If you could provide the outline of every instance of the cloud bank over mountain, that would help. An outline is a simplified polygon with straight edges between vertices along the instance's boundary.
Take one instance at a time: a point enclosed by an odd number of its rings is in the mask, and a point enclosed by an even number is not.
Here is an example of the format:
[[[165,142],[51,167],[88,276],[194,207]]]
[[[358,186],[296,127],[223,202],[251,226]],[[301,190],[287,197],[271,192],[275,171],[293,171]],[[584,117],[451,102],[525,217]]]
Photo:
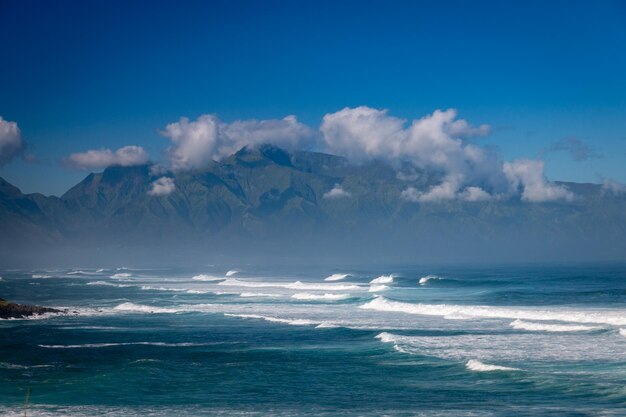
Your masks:
[[[357,165],[372,161],[382,161],[397,168],[399,177],[407,174],[400,168],[429,172],[441,179],[428,189],[419,190],[409,184],[400,196],[407,201],[424,203],[450,200],[477,201],[500,200],[516,197],[528,202],[570,201],[576,196],[562,186],[549,182],[544,173],[545,163],[540,159],[503,160],[494,148],[478,145],[472,138],[488,135],[492,130],[488,124],[474,125],[464,119],[459,118],[456,109],[436,110],[430,114],[410,121],[390,115],[389,110],[360,106],[324,115],[318,130],[301,123],[293,114],[282,119],[257,120],[253,119],[224,122],[214,115],[204,114],[193,120],[183,117],[167,126],[159,133],[170,141],[170,145],[164,152],[163,160],[158,161],[158,169],[163,173],[205,169],[212,162],[222,160],[240,149],[268,144],[290,151],[302,149],[317,150],[340,156]],[[62,161],[65,166],[76,169],[97,170],[112,166],[135,166],[145,164],[150,159],[146,150],[139,146],[130,145],[114,150],[104,148],[71,154]],[[22,151],[24,147],[17,124],[0,119],[0,164],[6,163]],[[566,150],[580,160],[594,156],[593,150],[577,140],[560,141],[552,147],[551,151]],[[160,183],[155,183],[150,195],[167,195],[173,187],[164,176]],[[346,196],[338,189],[329,193],[328,198]]]

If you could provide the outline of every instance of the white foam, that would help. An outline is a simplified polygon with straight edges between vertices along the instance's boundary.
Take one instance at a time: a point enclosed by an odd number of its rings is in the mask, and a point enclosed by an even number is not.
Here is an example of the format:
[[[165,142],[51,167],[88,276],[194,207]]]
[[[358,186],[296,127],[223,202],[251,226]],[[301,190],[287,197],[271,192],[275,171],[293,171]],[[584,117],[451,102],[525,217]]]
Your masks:
[[[202,274],[192,277],[192,280],[203,281],[220,281],[225,279],[222,277],[218,277],[205,274]]]
[[[297,293],[293,295],[292,294],[291,298],[299,300],[318,300],[335,301],[344,300],[349,298],[352,296],[349,294],[333,294],[327,293],[323,294],[301,293]]]
[[[89,282],[84,285],[97,286],[109,286],[122,288],[125,287],[130,287],[133,285],[120,284],[103,281],[96,281],[92,282]]]
[[[342,280],[350,276],[350,274],[345,274],[335,273],[337,274],[333,274],[325,278],[325,281],[337,281]]]
[[[74,270],[66,273],[68,274],[66,275],[99,275],[99,273],[98,272],[94,272],[81,270]]]
[[[466,368],[473,371],[481,372],[504,371],[520,371],[519,368],[508,367],[496,365],[486,364],[481,362],[477,360],[471,359],[466,364]]]
[[[115,279],[122,278],[126,278],[131,277],[131,274],[129,273],[117,273],[112,275],[109,277]]]
[[[359,308],[379,311],[404,313],[409,314],[433,316],[477,319],[478,318],[498,318],[543,321],[557,321],[579,323],[591,323],[617,325],[626,325],[626,310],[592,309],[575,310],[557,307],[549,309],[544,309],[521,307],[507,307],[460,305],[432,304],[413,304],[389,300],[383,297],[378,297]]]
[[[186,291],[186,292],[190,294],[203,294],[212,293],[212,291],[206,290],[190,289]]]
[[[189,290],[182,288],[157,287],[145,285],[144,285],[140,287],[143,290],[161,291],[174,292],[185,292]]]
[[[574,325],[554,324],[534,323],[525,321],[518,319],[510,323],[510,326],[516,329],[532,331],[560,332],[569,332],[588,331],[598,329],[600,328],[596,326]]]
[[[626,329],[621,328],[620,330],[619,328],[619,334],[624,337],[626,337]]]
[[[245,298],[267,297],[270,298],[277,297],[281,297],[281,295],[277,294],[264,293],[252,292],[244,292],[239,294],[240,297]]]
[[[225,275],[226,277],[230,277],[239,273],[241,271],[235,270],[231,270],[227,271]]]
[[[296,281],[292,283],[272,282],[244,281],[230,278],[218,283],[218,285],[242,287],[261,288],[279,288],[303,290],[337,291],[356,290],[362,288],[357,285],[331,284],[317,283]]]
[[[443,279],[439,277],[434,275],[426,275],[428,276],[421,277],[419,281],[420,286],[421,285],[424,285],[428,283],[428,281],[432,280],[436,280]]]
[[[39,347],[53,349],[64,349],[87,348],[102,348],[116,346],[143,345],[155,346],[168,347],[181,347],[200,346],[204,346],[207,344],[195,343],[176,343],[154,342],[121,342],[119,343],[100,343],[88,344],[66,345],[38,345]]]
[[[390,287],[381,284],[377,284],[375,285],[371,285],[368,291],[371,292],[380,292],[389,290]]]
[[[394,279],[394,275],[382,275],[370,281],[370,284],[386,284],[393,283]]]
[[[271,322],[287,324],[292,325],[303,326],[318,325],[321,323],[306,319],[287,319],[268,316],[259,315],[255,314],[238,314],[224,313],[224,316],[241,318],[252,319],[260,319]]]
[[[52,278],[52,276],[51,275],[41,274],[32,274],[32,276],[31,277],[35,279],[41,279]]]
[[[134,304],[134,303],[127,302],[114,307],[114,310],[121,311],[143,313],[176,313],[180,311],[180,310],[170,308],[166,308],[151,306]]]
[[[330,322],[325,321],[316,326],[316,328],[336,328],[341,327],[340,325]]]

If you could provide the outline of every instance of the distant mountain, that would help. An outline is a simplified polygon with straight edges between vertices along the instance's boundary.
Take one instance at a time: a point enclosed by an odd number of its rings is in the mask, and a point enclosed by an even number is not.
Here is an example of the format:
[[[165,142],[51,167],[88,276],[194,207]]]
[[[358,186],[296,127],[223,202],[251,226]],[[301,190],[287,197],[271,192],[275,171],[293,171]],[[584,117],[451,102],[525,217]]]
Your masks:
[[[260,258],[317,262],[325,260],[366,261],[517,260],[626,260],[626,197],[605,193],[599,184],[560,183],[578,196],[573,202],[529,203],[515,199],[481,202],[448,201],[433,203],[414,203],[400,197],[408,185],[424,191],[441,180],[438,176],[413,169],[410,176],[398,175],[397,170],[381,162],[353,165],[340,157],[319,153],[302,151],[290,153],[272,146],[263,146],[257,149],[245,148],[223,160],[196,171],[155,173],[150,165],[131,167],[114,166],[90,175],[59,198],[21,193],[19,189],[0,178],[0,261],[30,263],[36,260],[93,263],[118,260],[143,262],[166,261],[203,262],[217,259]],[[150,195],[152,183],[162,176],[174,178],[175,190],[167,195]]]

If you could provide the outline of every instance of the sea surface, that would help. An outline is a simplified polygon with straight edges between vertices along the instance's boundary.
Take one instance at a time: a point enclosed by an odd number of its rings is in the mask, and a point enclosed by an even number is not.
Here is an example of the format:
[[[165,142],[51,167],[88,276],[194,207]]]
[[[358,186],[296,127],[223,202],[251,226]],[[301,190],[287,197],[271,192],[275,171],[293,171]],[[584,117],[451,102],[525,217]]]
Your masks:
[[[23,320],[0,320],[0,416],[328,416],[626,416],[626,264],[509,266],[390,266],[373,268],[283,267],[256,267],[252,265],[209,265],[198,268],[137,269],[118,267],[0,271],[0,297],[11,301],[69,309],[70,313]]]

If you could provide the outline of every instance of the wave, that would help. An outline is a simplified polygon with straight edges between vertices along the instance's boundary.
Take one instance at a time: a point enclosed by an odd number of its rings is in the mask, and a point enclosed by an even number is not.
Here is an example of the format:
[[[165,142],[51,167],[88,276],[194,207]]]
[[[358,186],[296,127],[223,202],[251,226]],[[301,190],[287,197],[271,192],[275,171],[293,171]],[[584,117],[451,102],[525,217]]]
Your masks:
[[[619,330],[619,334],[624,337],[626,337],[626,329],[622,329],[624,328],[620,329]]]
[[[337,281],[342,280],[350,276],[350,274],[345,274],[335,273],[337,274],[333,274],[325,278],[324,281]]]
[[[376,284],[378,285],[371,285],[368,291],[371,292],[380,292],[389,290],[390,288],[389,286],[380,284]]]
[[[218,283],[218,285],[243,287],[262,288],[279,288],[303,290],[315,290],[338,291],[355,290],[362,289],[357,285],[331,284],[317,283],[313,283],[297,281],[292,283],[268,282],[262,282],[244,281],[236,279],[230,279],[230,278]]]
[[[231,270],[227,271],[225,275],[226,277],[230,277],[239,273],[241,271],[235,270]]]
[[[140,287],[142,291],[143,290],[161,291],[176,292],[186,292],[189,290],[182,288],[175,288],[161,287],[157,287],[145,285],[144,285]]]
[[[264,297],[281,297],[281,295],[277,294],[264,293],[250,292],[243,292],[239,294],[240,297],[245,298]]]
[[[51,349],[65,349],[88,348],[101,348],[117,346],[144,345],[166,347],[180,347],[201,346],[205,346],[208,344],[196,343],[177,343],[155,342],[121,342],[117,343],[100,343],[88,344],[66,345],[38,345],[39,347]]]
[[[394,279],[394,275],[382,275],[370,281],[370,284],[386,284],[393,283]]]
[[[128,278],[132,276],[130,273],[117,273],[112,275],[109,277],[115,279],[124,278]]]
[[[186,291],[189,294],[201,294],[214,293],[214,292],[207,290],[190,289]]]
[[[75,271],[71,271],[66,274],[68,275],[101,275],[97,272],[94,272],[79,270]]]
[[[103,281],[95,281],[93,282],[89,282],[84,285],[97,286],[109,286],[122,288],[123,287],[132,287],[132,285],[124,284],[120,284]]]
[[[318,325],[322,324],[318,321],[314,321],[306,319],[286,319],[268,316],[265,316],[253,314],[240,314],[224,313],[224,316],[231,317],[250,319],[261,319],[266,321],[278,323],[282,323],[292,325],[303,326]]]
[[[440,277],[435,275],[426,275],[428,276],[421,277],[419,281],[420,286],[421,285],[424,285],[428,283],[429,281],[434,280],[439,280],[444,279]]]
[[[222,277],[213,276],[205,274],[202,274],[192,277],[192,280],[203,281],[220,281],[225,279]]]
[[[301,293],[297,293],[293,295],[292,294],[291,298],[299,300],[317,300],[332,301],[336,301],[343,300],[351,298],[351,294],[333,294],[327,293],[323,294]]]
[[[523,308],[486,306],[429,304],[413,304],[389,300],[383,297],[378,297],[373,300],[359,307],[363,309],[390,312],[396,312],[419,315],[438,316],[446,318],[466,319],[483,318],[497,318],[544,321],[556,321],[580,323],[593,323],[615,325],[626,325],[626,310],[601,310],[597,309],[575,310],[557,308],[551,309]]]
[[[532,331],[560,332],[570,332],[587,331],[599,329],[600,328],[596,326],[574,325],[552,324],[536,323],[524,321],[518,319],[510,323],[510,326],[516,329]]]
[[[52,276],[51,275],[41,274],[32,274],[31,277],[35,279],[43,279],[52,278]]]
[[[466,368],[473,371],[481,372],[504,371],[520,371],[519,368],[508,367],[496,365],[486,364],[481,362],[477,360],[471,359],[466,364]]]
[[[133,312],[144,313],[176,313],[180,311],[180,310],[169,308],[156,307],[152,306],[142,305],[127,302],[114,307],[114,310],[119,311]]]

